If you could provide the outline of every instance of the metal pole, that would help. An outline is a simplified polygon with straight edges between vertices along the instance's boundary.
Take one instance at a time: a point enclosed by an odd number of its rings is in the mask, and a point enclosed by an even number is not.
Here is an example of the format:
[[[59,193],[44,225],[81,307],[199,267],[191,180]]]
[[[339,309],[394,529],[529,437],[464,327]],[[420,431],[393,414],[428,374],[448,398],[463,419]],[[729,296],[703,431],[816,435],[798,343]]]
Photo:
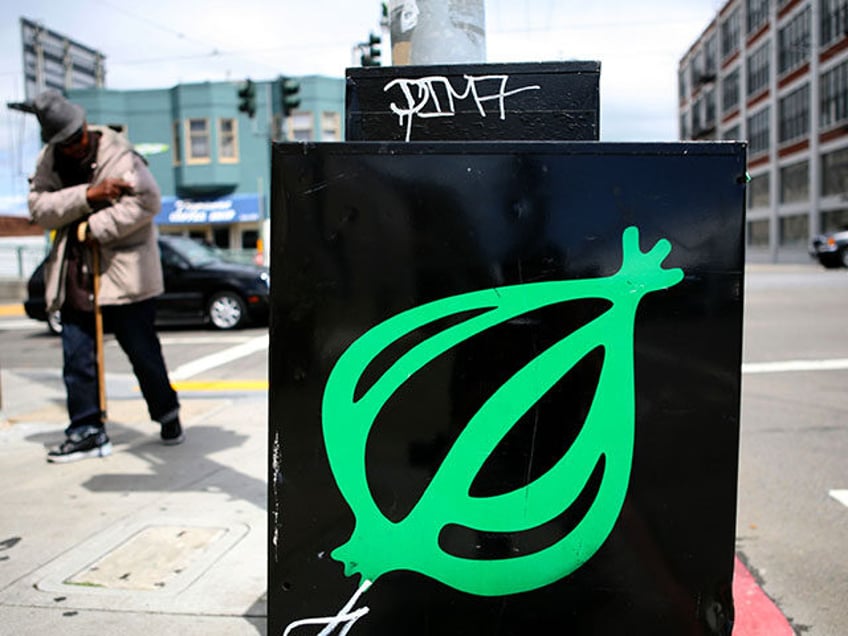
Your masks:
[[[389,15],[393,65],[423,65],[465,63],[481,63],[486,61],[485,38],[485,19],[484,0],[391,0],[389,4]]]

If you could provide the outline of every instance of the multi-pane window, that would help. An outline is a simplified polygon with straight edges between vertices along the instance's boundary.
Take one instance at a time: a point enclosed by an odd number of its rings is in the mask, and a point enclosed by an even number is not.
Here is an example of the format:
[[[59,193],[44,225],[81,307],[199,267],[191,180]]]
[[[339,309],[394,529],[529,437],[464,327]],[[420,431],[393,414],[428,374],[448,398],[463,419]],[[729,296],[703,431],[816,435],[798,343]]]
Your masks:
[[[716,74],[718,66],[718,60],[717,39],[715,35],[711,35],[706,41],[704,48],[704,73],[709,78],[714,78]]]
[[[779,239],[782,246],[799,245],[805,245],[809,236],[808,229],[809,219],[806,214],[783,217],[780,218],[780,223],[779,227],[780,235]]]
[[[187,120],[187,135],[188,139],[187,148],[187,162],[207,162],[211,160],[210,141],[210,133],[208,120],[203,118],[193,118]]]
[[[290,123],[291,139],[295,141],[315,141],[314,128],[313,113],[308,111],[299,111],[290,116]]]
[[[848,194],[848,148],[844,148],[827,154],[822,154],[821,171],[822,186],[821,191],[822,196],[841,195]]]
[[[747,94],[749,96],[753,95],[768,87],[769,83],[770,55],[770,42],[766,42],[749,56],[747,62],[747,75],[748,79]]]
[[[746,33],[750,34],[756,30],[768,21],[769,5],[769,0],[746,0],[746,22],[747,28]]]
[[[753,155],[768,151],[770,147],[770,127],[769,123],[770,115],[770,107],[768,106],[747,118],[748,130],[749,152]]]
[[[721,24],[721,53],[723,59],[739,50],[741,29],[741,17],[740,8],[736,7],[730,14]]]
[[[692,133],[696,138],[704,128],[703,124],[702,113],[703,108],[702,106],[703,98],[699,97],[694,103],[692,107]]]
[[[238,162],[237,120],[232,118],[219,118],[218,124],[219,161],[227,163]]]
[[[704,123],[706,128],[710,128],[714,126],[716,122],[716,91],[713,88],[705,93],[704,104],[705,111],[704,118]]]
[[[174,164],[179,164],[181,160],[182,154],[181,146],[180,125],[179,121],[174,121],[172,129],[172,137],[173,159]]]
[[[826,232],[833,231],[848,227],[848,209],[843,208],[838,210],[824,211],[820,214],[822,231]]]
[[[740,127],[738,124],[728,129],[723,133],[722,138],[724,140],[741,140],[741,132]]]
[[[726,113],[739,105],[740,81],[740,72],[738,67],[726,76],[722,83],[722,112]]]
[[[748,185],[748,206],[751,208],[764,207],[768,207],[770,202],[770,173],[767,172],[753,177]]]
[[[703,55],[702,51],[698,51],[691,59],[689,65],[690,84],[694,87],[698,86],[700,84],[703,66]]]
[[[809,135],[810,121],[809,94],[810,93],[809,84],[805,84],[784,97],[780,99],[778,112],[779,124],[778,138],[781,143]]]
[[[806,160],[780,169],[780,203],[806,202],[809,198],[809,168],[808,163]]]
[[[848,60],[822,74],[820,85],[820,128],[827,128],[848,120]]]
[[[811,8],[808,6],[789,21],[779,32],[778,71],[782,74],[799,66],[808,60],[810,55]]]
[[[341,117],[338,112],[324,111],[321,115],[321,141],[341,141]]]
[[[758,246],[760,247],[769,245],[769,220],[766,219],[748,222],[747,242],[749,246]]]
[[[845,36],[848,26],[848,0],[821,0],[820,11],[821,39],[820,45],[826,46]]]

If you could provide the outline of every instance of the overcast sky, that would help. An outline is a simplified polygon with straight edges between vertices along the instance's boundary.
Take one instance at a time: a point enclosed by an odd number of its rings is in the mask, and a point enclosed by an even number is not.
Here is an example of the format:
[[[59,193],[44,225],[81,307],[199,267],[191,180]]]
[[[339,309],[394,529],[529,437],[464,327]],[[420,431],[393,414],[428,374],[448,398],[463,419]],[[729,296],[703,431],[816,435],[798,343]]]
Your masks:
[[[29,0],[24,3],[3,2],[0,6],[0,97],[3,103],[23,100],[20,18],[25,17],[105,54],[108,89],[161,88],[184,82],[273,79],[280,74],[342,76],[352,61],[352,47],[379,29],[380,0],[241,0],[228,2],[217,0],[152,0],[130,3],[113,0]],[[488,62],[579,60],[601,61],[601,141],[671,141],[677,138],[677,62],[725,2],[719,0],[486,0],[486,41]],[[31,172],[39,144],[35,118],[5,109],[0,118],[0,214],[26,213],[21,201],[26,192],[26,175]],[[390,43],[383,41],[383,62],[390,62]]]

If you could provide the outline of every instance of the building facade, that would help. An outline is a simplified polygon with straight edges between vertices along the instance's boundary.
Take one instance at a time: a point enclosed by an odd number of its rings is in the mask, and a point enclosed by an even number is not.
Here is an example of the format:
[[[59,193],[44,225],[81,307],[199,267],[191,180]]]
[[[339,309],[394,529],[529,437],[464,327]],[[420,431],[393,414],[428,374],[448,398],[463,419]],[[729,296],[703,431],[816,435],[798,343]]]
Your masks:
[[[271,142],[289,139],[308,141],[335,141],[343,139],[344,79],[318,76],[296,77],[300,85],[300,105],[286,116],[283,112],[280,79],[253,82],[254,117],[238,110],[242,99],[238,94],[245,82],[214,82],[183,84],[164,89],[122,91],[118,90],[90,89],[68,91],[68,97],[85,108],[89,123],[110,126],[126,134],[139,152],[145,156],[162,192],[162,209],[155,219],[162,233],[185,235],[205,240],[221,248],[234,251],[252,251],[264,243],[266,250],[269,214]]]
[[[679,62],[679,131],[681,139],[748,140],[748,196],[746,234],[748,259],[754,261],[787,262],[807,260],[807,245],[814,234],[848,225],[848,0],[729,0]]]

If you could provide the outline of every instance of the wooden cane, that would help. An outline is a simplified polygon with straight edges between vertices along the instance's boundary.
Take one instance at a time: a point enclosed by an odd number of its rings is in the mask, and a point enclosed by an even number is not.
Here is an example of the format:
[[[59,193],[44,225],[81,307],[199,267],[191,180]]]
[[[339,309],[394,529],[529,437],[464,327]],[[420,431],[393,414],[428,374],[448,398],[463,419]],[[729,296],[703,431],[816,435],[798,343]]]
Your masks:
[[[101,422],[106,423],[106,394],[104,360],[103,325],[102,313],[99,301],[100,281],[101,276],[99,246],[94,241],[91,245],[92,253],[93,283],[93,301],[95,321],[95,342],[97,373],[98,396]]]

